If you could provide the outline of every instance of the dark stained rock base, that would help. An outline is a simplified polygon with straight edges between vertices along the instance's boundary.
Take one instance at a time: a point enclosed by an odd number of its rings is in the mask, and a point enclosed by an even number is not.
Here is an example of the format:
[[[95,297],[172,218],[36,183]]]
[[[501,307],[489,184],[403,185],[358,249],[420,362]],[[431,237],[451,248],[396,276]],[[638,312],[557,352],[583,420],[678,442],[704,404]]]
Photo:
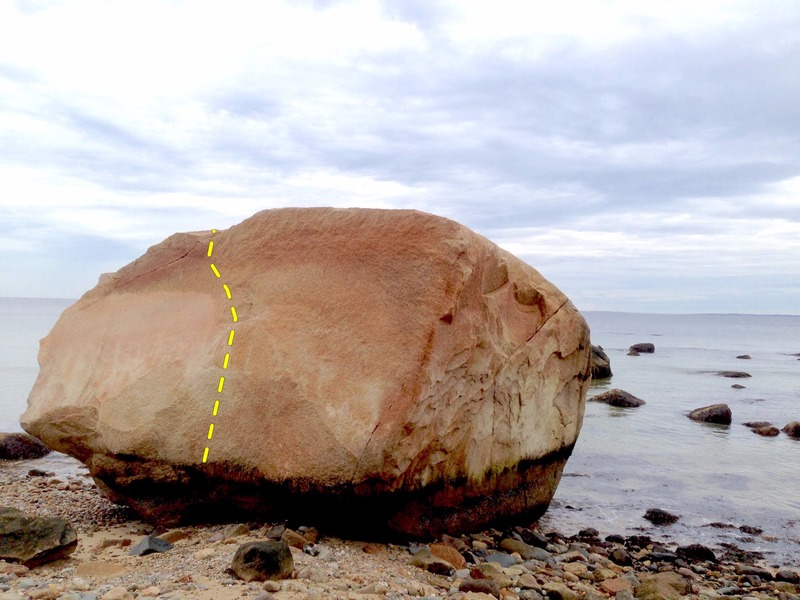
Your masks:
[[[129,506],[146,521],[163,527],[190,523],[231,522],[251,518],[284,520],[298,517],[315,522],[333,532],[345,532],[372,538],[396,536],[426,538],[477,530],[492,525],[498,526],[523,518],[536,521],[546,511],[559,482],[566,462],[573,450],[572,446],[538,459],[523,461],[512,467],[486,475],[480,484],[460,480],[429,485],[412,493],[398,493],[387,489],[381,492],[378,482],[365,482],[359,486],[325,487],[310,481],[272,482],[261,480],[257,473],[239,465],[211,463],[202,466],[176,466],[129,457],[93,456],[86,463],[100,490],[113,502]]]

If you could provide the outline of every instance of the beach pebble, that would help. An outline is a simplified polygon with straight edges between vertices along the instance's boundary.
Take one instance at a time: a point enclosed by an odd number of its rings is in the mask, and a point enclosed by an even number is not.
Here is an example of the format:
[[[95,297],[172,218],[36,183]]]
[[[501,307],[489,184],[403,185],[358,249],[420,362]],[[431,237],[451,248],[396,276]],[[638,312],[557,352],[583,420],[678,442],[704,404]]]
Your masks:
[[[453,547],[445,544],[437,543],[429,545],[429,549],[432,555],[448,562],[456,569],[463,569],[467,566],[466,561],[459,551]]]
[[[125,587],[118,586],[111,589],[107,592],[101,596],[101,600],[134,600],[134,598],[128,591]]]
[[[197,551],[193,554],[194,558],[201,560],[206,560],[212,558],[215,554],[215,550],[212,548],[204,548]]]
[[[161,594],[161,589],[156,586],[149,586],[141,591],[139,594],[139,597],[157,597]]]
[[[564,584],[556,581],[552,581],[545,584],[543,588],[547,593],[550,600],[579,600],[579,595]]]
[[[142,556],[153,553],[159,553],[168,551],[173,548],[172,544],[152,534],[146,536],[138,543],[130,549],[129,554],[133,556]]]
[[[239,547],[234,555],[231,568],[238,578],[248,582],[253,581],[263,581],[269,579],[285,579],[291,576],[294,569],[294,563],[291,551],[286,543],[281,541],[268,541],[266,542],[250,542]]]

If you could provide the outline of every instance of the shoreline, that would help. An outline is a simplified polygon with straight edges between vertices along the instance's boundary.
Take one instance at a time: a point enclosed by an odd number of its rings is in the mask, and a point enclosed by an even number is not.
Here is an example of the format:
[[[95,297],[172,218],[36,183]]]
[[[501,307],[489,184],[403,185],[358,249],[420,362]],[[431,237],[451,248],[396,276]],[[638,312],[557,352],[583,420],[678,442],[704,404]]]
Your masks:
[[[522,527],[473,533],[420,546],[345,540],[323,534],[313,545],[291,549],[295,567],[293,578],[277,582],[244,583],[228,572],[234,552],[242,543],[265,540],[273,523],[202,525],[154,531],[175,540],[171,551],[138,557],[129,555],[129,547],[153,531],[153,527],[137,519],[132,511],[103,499],[83,468],[73,475],[28,476],[39,461],[0,461],[0,506],[9,506],[37,516],[57,516],[67,519],[78,532],[78,548],[68,558],[27,570],[0,562],[0,600],[47,598],[66,600],[104,600],[155,597],[167,600],[253,598],[259,600],[320,600],[328,598],[351,600],[400,599],[421,597],[460,600],[519,599],[586,600],[685,597],[703,598],[734,597],[800,599],[800,585],[789,581],[773,581],[780,571],[785,579],[800,575],[796,565],[768,565],[751,554],[713,548],[717,561],[707,562],[701,549],[678,550],[674,541],[649,539],[649,535],[600,537],[590,526],[571,535]],[[443,553],[452,559],[453,573],[436,557]],[[646,595],[646,590],[660,586],[660,596]],[[465,556],[478,564],[455,564]],[[450,554],[438,547],[448,546]]]

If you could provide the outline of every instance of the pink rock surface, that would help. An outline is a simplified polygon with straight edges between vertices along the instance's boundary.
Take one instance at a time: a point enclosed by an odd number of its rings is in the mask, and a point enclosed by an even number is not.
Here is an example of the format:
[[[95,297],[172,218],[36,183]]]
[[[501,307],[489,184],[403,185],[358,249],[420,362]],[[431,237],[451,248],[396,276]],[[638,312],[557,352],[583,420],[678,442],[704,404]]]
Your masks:
[[[580,429],[588,384],[590,348],[588,326],[566,297],[531,267],[479,235],[450,220],[414,211],[350,209],[280,209],[261,212],[228,230],[175,234],[114,274],[102,276],[98,285],[65,311],[40,348],[41,371],[22,419],[23,428],[50,446],[84,461],[110,498],[127,503],[149,520],[173,522],[231,514],[303,511],[338,520],[345,512],[367,510],[392,529],[415,535],[480,526],[492,520],[546,510]],[[222,370],[224,352],[231,352],[228,370]],[[216,393],[220,375],[226,376],[223,393]],[[220,399],[219,415],[212,417],[213,400]],[[236,331],[233,346],[226,346],[231,328]],[[212,440],[206,439],[210,422],[216,426]],[[216,279],[209,265],[213,261],[222,276]],[[235,306],[239,322],[233,323],[230,307]],[[210,240],[214,242],[212,259],[206,256]],[[230,301],[221,284],[230,286]]]

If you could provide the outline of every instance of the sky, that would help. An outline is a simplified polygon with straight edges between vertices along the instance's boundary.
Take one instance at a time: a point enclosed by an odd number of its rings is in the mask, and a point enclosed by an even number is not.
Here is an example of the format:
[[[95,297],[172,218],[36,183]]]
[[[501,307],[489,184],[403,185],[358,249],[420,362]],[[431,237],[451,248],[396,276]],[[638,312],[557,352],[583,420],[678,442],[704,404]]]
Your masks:
[[[457,220],[525,260],[566,293],[579,309],[672,313],[712,312],[800,314],[800,4],[795,0],[623,0],[542,2],[534,0],[308,0],[302,1],[0,0],[0,296],[76,298],[95,285],[100,274],[115,271],[173,232],[228,228],[262,209],[290,206],[413,208]]]

